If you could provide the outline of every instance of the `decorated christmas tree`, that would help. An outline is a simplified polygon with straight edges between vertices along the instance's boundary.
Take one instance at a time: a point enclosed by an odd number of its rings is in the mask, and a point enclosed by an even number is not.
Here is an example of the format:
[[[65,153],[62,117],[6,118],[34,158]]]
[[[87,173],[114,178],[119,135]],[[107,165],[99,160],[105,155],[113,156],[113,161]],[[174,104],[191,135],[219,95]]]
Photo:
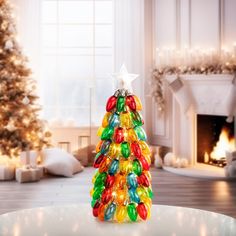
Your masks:
[[[0,155],[6,155],[10,157],[17,156],[19,155],[20,151],[32,149],[39,149],[48,144],[49,132],[44,132],[43,127],[43,122],[38,119],[38,113],[41,107],[36,104],[37,97],[34,92],[36,88],[35,82],[31,77],[31,71],[26,67],[27,60],[22,54],[21,49],[16,40],[16,29],[13,16],[12,15],[12,10],[7,0],[0,0],[0,108]]]
[[[132,80],[135,76],[124,72],[124,67],[122,67],[120,75],[122,82],[122,89],[118,89],[108,100],[106,106],[106,113],[103,119],[102,124],[98,131],[101,141],[97,144],[96,151],[97,152],[94,163],[94,167],[98,169],[95,174],[93,181],[94,186],[91,192],[92,200],[91,204],[93,209],[93,215],[101,220],[119,222],[145,220],[150,217],[151,200],[152,196],[151,180],[151,176],[149,172],[149,167],[151,162],[150,155],[150,150],[146,142],[146,134],[142,127],[143,121],[140,113],[142,106],[139,98],[127,90]]]

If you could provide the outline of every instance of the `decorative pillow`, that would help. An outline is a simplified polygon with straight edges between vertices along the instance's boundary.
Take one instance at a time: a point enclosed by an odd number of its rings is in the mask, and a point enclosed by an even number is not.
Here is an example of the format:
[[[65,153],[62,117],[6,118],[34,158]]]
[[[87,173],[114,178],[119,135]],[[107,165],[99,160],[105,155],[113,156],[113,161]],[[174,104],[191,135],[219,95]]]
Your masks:
[[[44,162],[44,166],[47,172],[54,175],[58,175],[67,177],[71,177],[76,173],[83,171],[84,167],[81,165],[79,161],[75,159],[72,155],[61,149],[57,148],[47,148],[49,149],[45,149],[42,151],[42,155]]]
[[[74,157],[84,166],[92,166],[93,164],[96,153],[94,152],[96,148],[96,146],[94,145],[90,145],[85,147],[84,147],[77,150],[73,153]]]

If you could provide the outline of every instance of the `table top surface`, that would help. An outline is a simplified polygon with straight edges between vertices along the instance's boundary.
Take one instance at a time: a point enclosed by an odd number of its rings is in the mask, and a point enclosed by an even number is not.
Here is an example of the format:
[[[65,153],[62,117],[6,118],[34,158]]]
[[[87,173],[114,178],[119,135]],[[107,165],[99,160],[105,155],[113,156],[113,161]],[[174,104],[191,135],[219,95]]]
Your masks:
[[[152,205],[152,216],[148,221],[144,221],[133,223],[125,223],[121,224],[109,222],[102,222],[93,217],[91,208],[89,204],[79,205],[54,206],[22,210],[1,215],[0,216],[0,235],[3,236],[7,235],[22,236],[68,236],[72,235],[93,236],[145,236],[180,236],[190,235],[207,236],[215,235],[224,236],[236,236],[236,219],[220,214],[196,209],[180,207],[157,205]]]

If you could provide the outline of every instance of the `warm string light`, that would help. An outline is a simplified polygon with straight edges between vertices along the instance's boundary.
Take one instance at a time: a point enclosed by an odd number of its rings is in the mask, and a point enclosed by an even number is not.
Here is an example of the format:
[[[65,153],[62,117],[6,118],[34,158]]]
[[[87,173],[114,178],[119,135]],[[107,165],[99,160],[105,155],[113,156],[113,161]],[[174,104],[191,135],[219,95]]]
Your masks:
[[[176,50],[168,48],[159,49],[158,47],[156,50],[156,67],[153,71],[152,75],[151,84],[152,95],[154,99],[158,106],[158,110],[162,112],[165,107],[165,101],[163,93],[164,92],[163,83],[164,77],[167,75],[174,75],[178,76],[184,74],[231,74],[236,75],[236,43],[234,43],[232,48],[230,51],[227,47],[223,46],[220,52],[218,52],[213,48],[205,49],[197,48],[193,49],[189,49],[186,47],[182,50]]]
[[[19,159],[14,157],[15,158],[9,159],[9,156],[3,155],[0,153],[0,165],[8,166],[12,165],[16,166],[20,166],[20,162]]]
[[[225,64],[236,63],[236,43],[234,43],[232,47],[232,50],[229,50],[228,47],[222,46],[221,52],[217,52],[217,50],[213,48],[203,49],[204,48],[199,48],[189,49],[188,47],[184,47],[184,49],[180,50],[165,47],[162,49],[157,48],[156,53],[155,64],[157,68],[174,67],[184,67],[200,65],[211,64]]]

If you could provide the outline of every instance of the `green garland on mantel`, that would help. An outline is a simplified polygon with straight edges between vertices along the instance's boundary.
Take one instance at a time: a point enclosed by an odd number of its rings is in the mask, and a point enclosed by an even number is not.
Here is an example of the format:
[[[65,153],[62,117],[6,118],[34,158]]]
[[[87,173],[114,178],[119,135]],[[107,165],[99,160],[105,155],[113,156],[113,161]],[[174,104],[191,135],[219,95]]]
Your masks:
[[[163,84],[164,77],[168,75],[177,75],[175,76],[190,74],[188,75],[199,74],[203,74],[207,75],[212,74],[230,74],[235,75],[236,73],[236,62],[228,62],[224,63],[217,63],[202,65],[196,65],[179,67],[175,66],[168,66],[161,68],[157,68],[153,69],[151,80],[152,95],[154,99],[158,106],[158,110],[160,111],[164,111],[165,107],[164,91]]]

